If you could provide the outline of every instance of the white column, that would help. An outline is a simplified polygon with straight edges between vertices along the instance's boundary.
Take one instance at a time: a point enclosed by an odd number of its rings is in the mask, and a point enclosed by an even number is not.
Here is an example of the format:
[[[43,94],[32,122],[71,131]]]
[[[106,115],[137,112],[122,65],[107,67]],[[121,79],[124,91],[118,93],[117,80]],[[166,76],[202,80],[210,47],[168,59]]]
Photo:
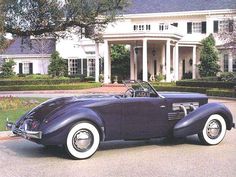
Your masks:
[[[171,65],[170,60],[170,40],[167,40],[166,45],[166,80],[167,82],[171,82],[170,69],[170,63]]]
[[[196,46],[193,46],[193,49],[192,62],[193,60],[192,65],[192,79],[195,79],[196,77]]]
[[[179,74],[179,48],[178,43],[176,43],[174,49],[174,63],[173,61],[174,65],[174,78],[175,76],[174,80],[177,81],[179,77],[178,78]]]
[[[143,81],[148,81],[148,75],[147,60],[147,39],[143,39]]]
[[[162,74],[165,75],[166,75],[166,62],[165,49],[165,45],[163,45],[162,50]]]
[[[134,72],[135,72],[134,66],[135,68],[134,57],[134,46],[132,45],[130,45],[130,78],[131,80],[135,80],[135,76],[134,78],[135,74]]]
[[[99,82],[99,42],[95,42],[95,82]]]
[[[110,63],[110,56],[109,49],[109,45],[107,40],[104,40],[104,50],[105,48],[104,55],[104,83],[110,83],[111,81],[110,75],[110,71],[109,71],[110,69],[110,65],[109,67]]]
[[[228,56],[229,57],[228,60],[228,72],[233,72],[233,56],[231,52],[230,52]]]

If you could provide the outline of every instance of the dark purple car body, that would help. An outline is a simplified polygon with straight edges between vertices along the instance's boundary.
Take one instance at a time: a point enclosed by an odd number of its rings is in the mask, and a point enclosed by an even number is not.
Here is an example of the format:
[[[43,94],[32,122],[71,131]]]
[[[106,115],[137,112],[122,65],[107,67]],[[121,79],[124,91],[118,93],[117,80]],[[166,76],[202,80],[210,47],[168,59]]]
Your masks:
[[[16,134],[21,135],[30,140],[43,145],[66,145],[67,141],[68,135],[73,126],[81,122],[87,122],[91,124],[98,130],[100,141],[117,140],[134,140],[173,136],[176,137],[184,137],[189,135],[198,134],[202,132],[209,117],[216,114],[222,116],[225,121],[227,130],[230,130],[234,125],[232,116],[230,112],[224,105],[216,103],[208,103],[208,99],[204,94],[188,93],[157,93],[151,85],[148,89],[142,88],[132,89],[127,92],[131,92],[132,96],[122,95],[91,95],[79,97],[65,97],[48,100],[33,109],[21,117],[12,127],[12,131]],[[85,139],[74,144],[74,146],[79,144],[84,143]],[[214,125],[210,130],[215,133]],[[73,157],[83,159],[83,157],[77,157],[72,154]],[[150,84],[143,82],[138,82],[141,84]],[[93,140],[93,135],[91,135],[91,143]]]

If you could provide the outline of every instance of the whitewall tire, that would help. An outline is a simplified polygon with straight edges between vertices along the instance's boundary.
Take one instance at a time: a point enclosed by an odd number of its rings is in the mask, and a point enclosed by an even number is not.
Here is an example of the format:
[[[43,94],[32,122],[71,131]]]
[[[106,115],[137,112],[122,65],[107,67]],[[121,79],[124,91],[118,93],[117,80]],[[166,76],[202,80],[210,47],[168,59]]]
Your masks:
[[[217,114],[214,114],[210,116],[206,122],[204,127],[202,131],[198,135],[200,140],[203,144],[210,145],[214,145],[218,144],[223,140],[226,133],[226,123],[224,119],[221,115]]]
[[[88,158],[93,155],[96,151],[99,145],[100,141],[100,136],[98,131],[96,127],[92,124],[88,122],[80,122],[71,128],[71,129],[68,134],[66,144],[66,149],[70,156],[74,159],[84,159]]]

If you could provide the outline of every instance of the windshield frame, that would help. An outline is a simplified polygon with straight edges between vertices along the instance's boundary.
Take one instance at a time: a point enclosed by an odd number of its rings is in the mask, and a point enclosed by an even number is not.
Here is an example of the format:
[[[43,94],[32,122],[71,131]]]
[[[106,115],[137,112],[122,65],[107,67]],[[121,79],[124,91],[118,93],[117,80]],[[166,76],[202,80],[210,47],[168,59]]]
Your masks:
[[[135,85],[141,86],[140,87],[143,91],[147,91],[145,90],[148,89],[149,92],[154,94],[157,96],[155,97],[165,98],[160,94],[155,90],[155,89],[150,83],[146,81],[134,80],[124,80],[122,81],[123,83],[128,89],[131,88],[135,90],[132,86]],[[144,87],[148,86],[148,88],[146,88]]]

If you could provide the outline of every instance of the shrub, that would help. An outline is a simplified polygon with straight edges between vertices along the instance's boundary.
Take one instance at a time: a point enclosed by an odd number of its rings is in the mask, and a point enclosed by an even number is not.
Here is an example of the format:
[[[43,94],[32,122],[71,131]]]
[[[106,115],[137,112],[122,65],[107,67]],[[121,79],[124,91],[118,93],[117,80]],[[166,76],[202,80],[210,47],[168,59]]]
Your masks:
[[[0,77],[4,78],[8,78],[14,76],[15,74],[13,71],[13,67],[16,63],[12,60],[10,60],[8,61],[3,63],[1,68],[2,72],[1,74],[0,72]]]
[[[206,92],[208,96],[212,96],[227,97],[236,97],[236,95],[235,91],[231,90],[227,90],[217,89],[208,89],[210,90],[206,90],[208,91]]]
[[[224,72],[220,74],[219,79],[221,81],[230,82],[234,82],[235,81],[236,83],[236,74],[232,72]]]
[[[102,85],[99,83],[80,83],[78,84],[70,84],[52,85],[20,85],[2,86],[0,87],[0,91],[18,91],[35,90],[74,90],[85,89],[99,87]]]
[[[184,73],[182,78],[185,79],[192,79],[192,72],[190,70],[188,73]]]
[[[159,73],[159,74],[155,76],[155,80],[159,82],[165,80],[166,76],[161,73]]]
[[[33,81],[33,79],[13,80],[0,80],[0,86],[4,86],[19,85],[51,85],[62,84],[75,83],[79,83],[80,81],[80,79],[70,79],[66,78],[68,79],[34,79]]]
[[[177,81],[176,84],[178,86],[196,87],[200,87],[217,88],[223,88],[232,89],[235,85],[236,87],[236,83],[232,82],[215,81],[209,81],[193,80],[184,80],[180,81]]]
[[[158,91],[170,91],[185,92],[193,92],[202,93],[206,93],[207,88],[197,87],[188,87],[172,86],[166,86],[158,85],[154,85],[154,88]]]

